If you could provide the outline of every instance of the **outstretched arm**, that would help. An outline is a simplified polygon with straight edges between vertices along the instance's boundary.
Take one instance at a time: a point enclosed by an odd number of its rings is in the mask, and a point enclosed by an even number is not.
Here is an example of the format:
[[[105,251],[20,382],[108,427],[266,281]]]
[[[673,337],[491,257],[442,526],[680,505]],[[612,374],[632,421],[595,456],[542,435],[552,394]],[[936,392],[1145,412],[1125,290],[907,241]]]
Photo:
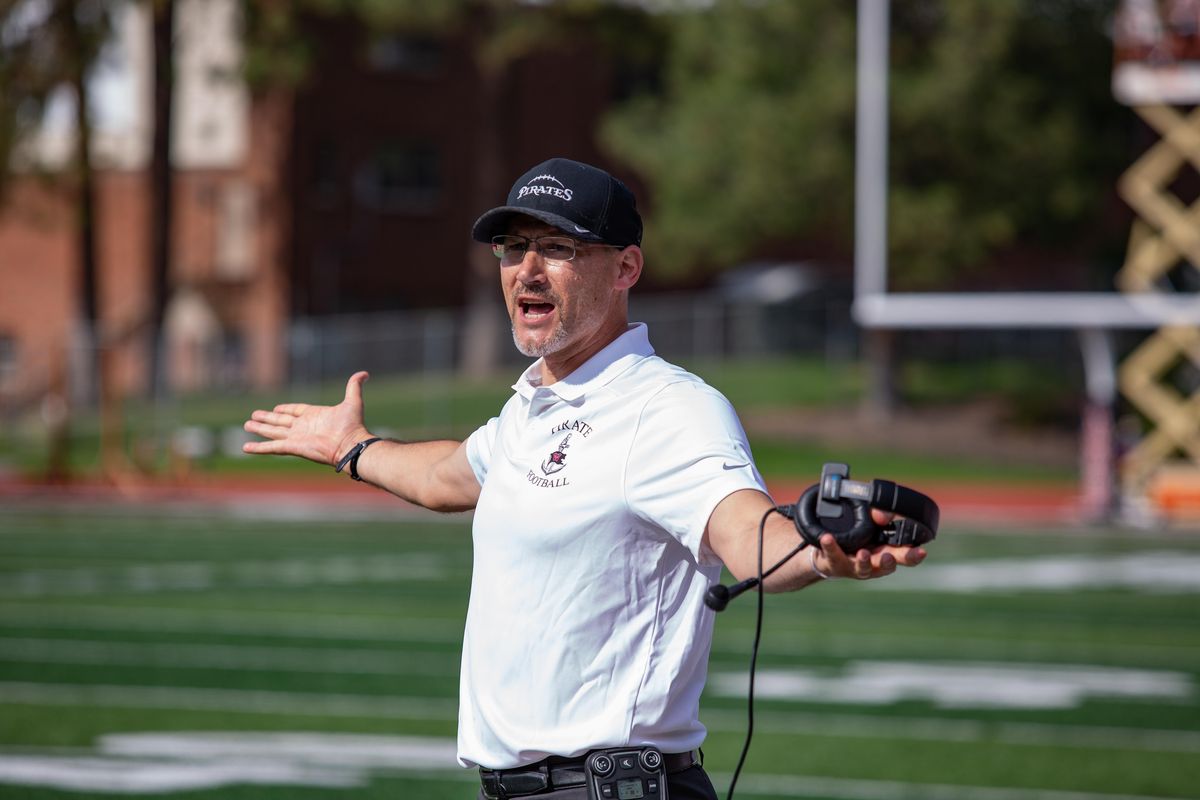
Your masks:
[[[374,443],[359,456],[357,471],[363,479],[404,499],[435,510],[450,511],[474,508],[481,489],[466,456],[464,443],[449,441],[404,443],[387,440]],[[296,403],[280,404],[270,411],[256,410],[244,425],[246,431],[263,437],[266,441],[248,442],[242,448],[247,453],[297,456],[322,464],[333,466],[358,443],[374,437],[365,426],[362,386],[369,376],[367,372],[357,372],[348,380],[344,400],[334,407]]]
[[[899,565],[916,566],[926,557],[924,548],[903,546],[882,546],[848,555],[842,551],[831,534],[826,533],[820,537],[820,549],[814,554],[807,549],[796,556],[764,582],[767,591],[787,591],[801,588],[822,579],[812,568],[813,564],[826,576],[853,578],[863,580],[891,574]],[[711,515],[705,533],[705,541],[738,580],[757,575],[757,537],[760,520],[775,503],[764,493],[753,490],[742,490],[731,494],[719,503]],[[764,532],[763,557],[764,570],[769,568],[798,545],[801,541],[792,521],[772,513],[767,519]],[[871,510],[878,524],[886,524],[890,518],[884,511]]]

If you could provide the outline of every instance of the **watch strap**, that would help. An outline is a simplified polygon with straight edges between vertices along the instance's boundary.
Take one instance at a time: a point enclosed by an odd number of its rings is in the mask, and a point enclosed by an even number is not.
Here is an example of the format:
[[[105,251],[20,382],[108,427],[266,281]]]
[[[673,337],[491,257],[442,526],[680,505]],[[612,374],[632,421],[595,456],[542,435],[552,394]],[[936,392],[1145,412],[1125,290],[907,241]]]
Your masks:
[[[335,472],[340,473],[349,465],[349,476],[354,480],[360,482],[364,480],[358,475],[357,466],[358,459],[364,450],[372,444],[382,440],[382,437],[374,437],[362,441],[358,443],[345,454],[335,467]]]

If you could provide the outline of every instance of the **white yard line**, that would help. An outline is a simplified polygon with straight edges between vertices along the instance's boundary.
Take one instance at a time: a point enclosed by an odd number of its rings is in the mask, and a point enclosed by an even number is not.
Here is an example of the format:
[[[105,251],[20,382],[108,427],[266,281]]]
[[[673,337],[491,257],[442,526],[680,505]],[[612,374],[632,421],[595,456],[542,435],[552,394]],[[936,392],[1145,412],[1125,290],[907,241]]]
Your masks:
[[[430,554],[372,554],[368,555],[341,555],[320,558],[225,562],[216,561],[154,562],[117,566],[22,570],[0,574],[0,596],[27,598],[87,595],[118,592],[145,593],[210,590],[219,588],[280,587],[445,580],[449,573],[441,559]]]
[[[739,779],[736,792],[740,796],[775,796],[805,798],[830,798],[840,800],[1167,800],[1163,797],[1026,788],[987,787],[960,785],[910,783],[894,781],[823,778],[781,775],[746,774]],[[716,785],[727,786],[732,775],[717,774],[712,776]]]
[[[101,641],[0,638],[0,661],[135,667],[237,670],[258,670],[305,673],[445,676],[457,674],[460,660],[458,653],[436,652],[426,650],[414,652],[336,648],[271,647],[231,645],[144,643],[120,643]]]
[[[38,627],[77,630],[197,633],[275,638],[305,638],[391,642],[402,641],[437,643],[461,642],[463,621],[340,614],[243,610],[148,608],[90,604],[83,606],[12,605],[0,607],[0,624],[23,628]],[[1194,664],[1200,670],[1200,647],[1165,643],[1139,644],[1133,657],[1127,643],[1100,644],[1057,641],[1012,641],[956,636],[953,640],[955,657],[1003,659],[1097,661],[1119,664],[1134,661],[1141,666]],[[866,632],[850,634],[826,634],[807,638],[804,630],[772,636],[764,647],[772,654],[782,656],[844,655],[923,656],[946,649],[946,637],[925,636],[911,632]],[[750,636],[728,636],[719,631],[712,652],[718,658],[743,663],[750,646]]]
[[[96,750],[76,753],[0,750],[0,784],[37,785],[71,790],[128,794],[176,792],[245,784],[340,787],[368,785],[373,775],[395,774],[468,783],[476,781],[475,772],[456,766],[452,739],[303,732],[161,732],[117,734],[102,737]],[[897,781],[748,773],[739,778],[739,795],[852,800],[1123,800],[1166,800],[1160,797],[1065,790],[917,783]],[[719,772],[712,775],[716,786],[728,785],[731,775]]]
[[[779,667],[759,669],[755,681],[756,697],[785,702],[833,703],[842,705],[893,704],[909,700],[929,702],[940,708],[997,709],[1073,709],[1092,699],[1128,701],[1147,701],[1194,707],[1198,695],[1191,674],[1174,670],[1155,670],[1108,667],[1084,664],[966,661],[876,660],[854,659],[835,668]],[[708,687],[715,694],[736,697],[744,696],[750,686],[747,672],[717,672],[709,674]]]
[[[772,734],[829,736],[843,738],[873,738],[970,743],[977,742],[993,742],[1008,745],[1053,746],[1092,749],[1136,750],[1150,752],[1200,753],[1200,733],[1189,731],[1032,723],[990,722],[945,718],[769,711],[755,711],[755,730]],[[708,730],[727,732],[745,731],[747,718],[745,711],[719,710],[702,711],[701,717]]]
[[[58,706],[85,706],[172,709],[280,715],[452,720],[458,715],[455,699],[167,687],[54,684],[1,682],[0,703]],[[992,742],[1008,745],[1057,746],[1096,749],[1120,749],[1175,753],[1200,753],[1200,732],[1030,723],[987,722],[951,719],[768,711],[756,712],[757,731],[799,736],[814,735],[853,738],[919,739],[923,741]],[[744,711],[711,710],[702,712],[702,720],[711,731],[744,732],[746,719]]]
[[[436,720],[453,720],[457,718],[457,699],[443,698],[383,696],[178,687],[58,684],[23,682],[0,682],[0,698],[3,702],[39,705],[170,709],[258,714]]]
[[[925,657],[951,649],[956,658],[1041,660],[1052,661],[1067,659],[1077,662],[1098,662],[1144,666],[1180,667],[1190,665],[1200,671],[1200,645],[1161,643],[1132,645],[1127,642],[1099,643],[1066,641],[1054,639],[1012,641],[1003,637],[1013,634],[997,634],[997,639],[952,635],[935,636],[906,631],[858,631],[846,634],[812,633],[793,631],[778,635],[768,629],[764,635],[763,651],[775,656],[810,658],[814,656],[859,657],[875,655],[882,657]],[[744,663],[752,643],[752,632],[731,636],[718,634],[712,653],[724,660]],[[1032,635],[1024,630],[1019,635]]]
[[[89,604],[85,606],[50,606],[0,607],[0,625],[48,627],[72,630],[94,630],[181,633],[205,633],[242,636],[376,641],[462,642],[463,620],[414,619],[379,615],[265,611],[209,609],[138,608]]]
[[[1200,592],[1200,553],[1181,551],[1142,551],[1129,553],[1103,554],[1080,554],[996,559],[940,564],[933,558],[919,570],[898,572],[887,580],[870,582],[871,591],[911,591],[964,593],[1011,592],[1054,592],[1125,589],[1148,594],[1180,593],[1193,594]]]

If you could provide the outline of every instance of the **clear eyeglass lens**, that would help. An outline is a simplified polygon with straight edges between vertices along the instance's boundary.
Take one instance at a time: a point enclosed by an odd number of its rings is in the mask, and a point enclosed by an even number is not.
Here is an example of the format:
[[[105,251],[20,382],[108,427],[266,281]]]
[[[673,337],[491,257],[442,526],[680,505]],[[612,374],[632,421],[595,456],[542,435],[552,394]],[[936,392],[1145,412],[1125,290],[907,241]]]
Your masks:
[[[569,261],[575,256],[575,246],[572,239],[561,237],[545,237],[538,240],[541,253],[546,259],[554,261]]]
[[[516,264],[523,260],[531,246],[535,246],[546,260],[563,262],[572,260],[576,254],[575,241],[567,237],[551,236],[532,239],[514,235],[501,235],[492,238],[492,253],[505,264]]]

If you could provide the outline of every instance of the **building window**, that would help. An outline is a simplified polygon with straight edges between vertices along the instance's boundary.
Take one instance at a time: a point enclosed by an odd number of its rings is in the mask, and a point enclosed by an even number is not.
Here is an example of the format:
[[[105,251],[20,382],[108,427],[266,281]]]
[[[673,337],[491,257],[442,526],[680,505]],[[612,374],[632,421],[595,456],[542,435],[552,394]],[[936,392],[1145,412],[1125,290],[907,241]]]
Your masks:
[[[354,175],[354,193],[359,204],[376,211],[391,213],[419,213],[433,210],[439,199],[442,181],[439,153],[433,145],[425,143],[392,141],[379,145],[359,166]]]
[[[378,72],[397,73],[416,75],[431,75],[437,72],[441,66],[443,58],[443,47],[441,42],[432,39],[418,38],[395,34],[375,36],[368,44],[366,55],[369,66]]]
[[[18,363],[18,347],[16,339],[10,335],[0,333],[0,385],[16,375]]]
[[[234,179],[223,186],[218,199],[215,250],[217,278],[233,281],[245,281],[254,277],[256,264],[255,237],[259,221],[257,215],[258,206],[256,193],[253,186],[246,180]]]

